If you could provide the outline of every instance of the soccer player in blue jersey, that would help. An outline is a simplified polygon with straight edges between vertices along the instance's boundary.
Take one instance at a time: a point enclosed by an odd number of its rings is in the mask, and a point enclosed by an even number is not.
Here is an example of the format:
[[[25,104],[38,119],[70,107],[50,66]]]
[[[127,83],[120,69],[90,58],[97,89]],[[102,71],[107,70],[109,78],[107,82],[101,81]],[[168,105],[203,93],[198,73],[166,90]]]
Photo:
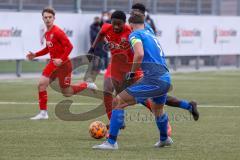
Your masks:
[[[152,34],[145,30],[144,21],[144,17],[137,15],[132,15],[129,19],[130,26],[133,30],[129,37],[130,42],[134,53],[134,62],[132,66],[131,71],[127,75],[127,79],[133,78],[136,71],[141,68],[144,74],[143,78],[136,83],[127,88],[119,94],[116,97],[113,102],[113,107],[112,116],[110,121],[110,125],[109,138],[104,142],[102,144],[93,146],[94,149],[113,150],[118,149],[117,138],[119,130],[124,123],[124,108],[128,106],[143,102],[150,98],[152,105],[152,111],[155,117],[156,123],[160,133],[160,137],[159,141],[155,145],[155,147],[162,147],[171,145],[173,142],[171,138],[167,134],[168,115],[165,113],[163,108],[167,97],[167,93],[171,87],[171,81],[170,76],[165,60],[164,53],[156,37]]]
[[[168,105],[169,106],[181,108],[189,111],[192,115],[195,121],[197,121],[199,118],[199,113],[197,109],[197,103],[194,101],[189,102],[186,100],[181,100],[175,97],[169,96],[169,95],[167,96],[166,105]],[[131,15],[138,14],[142,14],[142,15],[145,19],[145,13],[146,9],[144,5],[140,3],[137,3],[132,6],[132,8]],[[149,24],[145,22],[144,23],[145,29],[150,33],[155,34],[153,30]]]

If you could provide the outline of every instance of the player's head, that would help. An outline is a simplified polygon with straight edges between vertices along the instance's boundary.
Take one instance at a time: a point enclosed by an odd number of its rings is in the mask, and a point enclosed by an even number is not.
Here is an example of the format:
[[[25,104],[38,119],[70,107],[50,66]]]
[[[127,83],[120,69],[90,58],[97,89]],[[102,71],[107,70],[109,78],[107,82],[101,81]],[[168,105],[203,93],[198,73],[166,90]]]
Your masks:
[[[137,13],[141,13],[144,17],[146,9],[146,8],[143,4],[139,3],[135,3],[137,4],[132,5],[132,9],[130,14],[132,15],[137,12]]]
[[[111,18],[111,23],[113,27],[114,32],[119,33],[121,33],[123,30],[126,20],[126,14],[122,11],[116,11],[112,13]]]
[[[42,17],[44,22],[47,27],[49,27],[53,26],[53,25],[55,18],[55,10],[53,8],[49,7],[45,8],[42,10]]]
[[[139,14],[136,13],[132,15],[131,15],[128,20],[130,25],[133,30],[140,29],[144,29],[144,16],[143,18],[142,14],[138,13]]]

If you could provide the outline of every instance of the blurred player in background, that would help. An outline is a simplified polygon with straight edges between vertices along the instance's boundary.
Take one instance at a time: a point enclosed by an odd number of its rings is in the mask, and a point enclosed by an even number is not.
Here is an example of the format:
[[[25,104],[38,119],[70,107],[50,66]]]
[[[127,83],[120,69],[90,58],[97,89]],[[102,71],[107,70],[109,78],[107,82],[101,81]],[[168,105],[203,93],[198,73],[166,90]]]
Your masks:
[[[88,82],[91,82],[96,80],[96,75],[100,73],[100,71],[103,67],[105,62],[104,57],[107,53],[108,54],[106,50],[104,50],[104,47],[105,43],[103,40],[100,44],[99,42],[95,48],[95,51],[93,56],[94,56],[92,60],[91,58],[91,62],[90,65],[89,65],[84,77],[84,80]],[[93,22],[90,27],[90,41],[91,45],[93,44],[98,34],[101,29],[101,20],[99,17],[95,17]],[[97,86],[95,86],[96,88],[97,90]]]
[[[65,96],[70,96],[79,92],[87,88],[89,84],[85,82],[72,86],[70,85],[71,81],[72,64],[68,57],[71,52],[73,48],[71,43],[66,35],[63,30],[61,30],[58,26],[54,25],[55,13],[54,9],[50,8],[45,8],[42,12],[42,18],[44,22],[47,29],[45,35],[46,43],[46,47],[40,51],[35,53],[30,52],[26,55],[29,60],[33,60],[34,58],[42,56],[50,53],[50,60],[44,69],[38,85],[39,105],[40,113],[30,119],[33,120],[48,119],[47,104],[48,97],[46,89],[52,81],[58,78],[60,88],[62,92]]]
[[[93,146],[94,149],[113,150],[118,149],[117,138],[119,130],[124,123],[124,108],[128,106],[136,104],[146,100],[150,98],[152,103],[152,112],[154,113],[157,127],[158,127],[160,135],[160,139],[155,145],[155,147],[162,147],[171,145],[173,143],[172,139],[168,136],[167,132],[168,124],[168,115],[164,111],[163,107],[166,101],[167,93],[171,87],[171,83],[170,74],[167,67],[164,54],[156,37],[145,29],[144,23],[144,19],[142,16],[134,15],[129,18],[129,22],[133,30],[133,31],[129,37],[130,42],[134,52],[133,64],[130,71],[127,75],[127,79],[132,79],[135,75],[139,68],[141,68],[144,74],[144,75],[139,81],[127,88],[119,94],[114,99],[112,115],[110,122],[110,134],[108,139],[100,145]]]
[[[181,108],[189,111],[192,115],[195,121],[197,121],[199,118],[199,113],[197,109],[197,103],[193,101],[189,102],[185,100],[181,100],[174,97],[168,95],[167,98],[166,105],[170,106],[175,107]],[[141,16],[145,17],[145,13],[146,9],[144,5],[140,3],[137,3],[132,6],[132,8],[131,15],[138,14],[143,15]],[[154,30],[151,27],[147,22],[146,24],[146,18],[143,19],[145,19],[144,26],[145,24],[145,29],[149,32],[153,34],[155,34]]]

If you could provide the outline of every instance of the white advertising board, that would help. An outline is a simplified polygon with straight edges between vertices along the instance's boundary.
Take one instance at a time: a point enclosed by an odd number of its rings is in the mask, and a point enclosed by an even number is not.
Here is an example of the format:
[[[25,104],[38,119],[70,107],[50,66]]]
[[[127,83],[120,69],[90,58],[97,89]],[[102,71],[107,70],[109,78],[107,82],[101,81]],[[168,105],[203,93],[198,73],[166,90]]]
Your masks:
[[[217,55],[240,54],[240,45],[237,44],[240,42],[240,18],[236,17],[208,16],[179,16],[157,15],[153,15],[152,18],[154,19],[158,32],[158,37],[166,56],[186,56],[209,55]],[[45,47],[45,44],[43,36],[45,29],[41,16],[41,13],[7,12],[0,12],[0,59],[4,60],[11,59],[24,59],[29,50],[35,52]],[[89,34],[89,27],[92,22],[94,17],[100,15],[94,14],[57,13],[55,24],[63,29],[68,36],[74,47],[70,57],[74,57],[86,53],[90,45]],[[45,56],[41,58],[46,58],[49,56]]]
[[[221,55],[236,54],[240,54],[240,45],[237,44],[240,42],[240,18],[236,17],[226,17],[204,16],[172,16],[154,15],[153,18],[155,22],[156,27],[158,30],[158,37],[161,44],[167,56],[185,56],[208,55]]]

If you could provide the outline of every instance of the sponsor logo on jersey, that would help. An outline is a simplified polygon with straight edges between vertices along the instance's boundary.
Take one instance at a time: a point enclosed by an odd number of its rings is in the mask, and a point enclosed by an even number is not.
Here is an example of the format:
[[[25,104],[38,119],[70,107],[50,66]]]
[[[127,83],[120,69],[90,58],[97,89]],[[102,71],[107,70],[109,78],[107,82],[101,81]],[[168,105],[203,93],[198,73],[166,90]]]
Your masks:
[[[52,48],[53,47],[53,43],[51,41],[47,41],[46,44],[49,48]]]

